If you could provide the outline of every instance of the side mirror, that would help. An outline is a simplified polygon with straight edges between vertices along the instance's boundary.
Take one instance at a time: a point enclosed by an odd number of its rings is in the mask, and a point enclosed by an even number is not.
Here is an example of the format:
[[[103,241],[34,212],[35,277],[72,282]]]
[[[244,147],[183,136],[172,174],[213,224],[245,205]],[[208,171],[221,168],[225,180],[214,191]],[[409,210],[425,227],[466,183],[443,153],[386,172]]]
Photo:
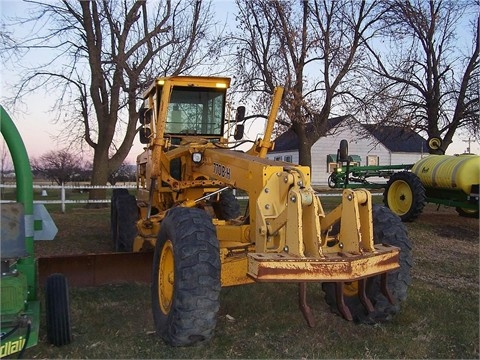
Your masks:
[[[237,109],[236,113],[235,122],[238,123],[244,121],[246,109],[245,110],[245,106],[239,106]],[[242,135],[243,137],[243,133],[242,131]]]
[[[140,143],[143,144],[148,144],[150,141],[151,133],[151,129],[149,128],[141,128],[139,132]]]
[[[234,135],[233,135],[235,140],[241,140],[243,138],[244,132],[244,125],[242,124],[237,124],[235,130]],[[238,115],[238,112],[237,113]]]
[[[142,103],[142,105],[138,111],[138,115],[140,124],[144,125],[145,123],[145,115],[146,109]]]

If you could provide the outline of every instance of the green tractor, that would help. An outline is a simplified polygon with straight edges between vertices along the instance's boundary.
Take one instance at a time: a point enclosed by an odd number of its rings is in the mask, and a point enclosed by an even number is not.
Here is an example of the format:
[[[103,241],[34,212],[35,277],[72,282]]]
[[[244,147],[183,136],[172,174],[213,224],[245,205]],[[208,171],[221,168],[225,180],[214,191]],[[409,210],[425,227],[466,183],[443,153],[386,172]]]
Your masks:
[[[329,188],[353,188],[384,189],[383,202],[387,206],[404,221],[413,221],[421,214],[426,203],[433,203],[450,207],[454,207],[460,216],[479,218],[479,190],[480,168],[480,156],[472,154],[452,155],[429,155],[412,164],[376,166],[351,166],[348,154],[348,142],[343,139],[337,152],[337,161],[338,165],[330,175],[328,181]],[[435,142],[429,141],[427,146],[438,145],[440,139]],[[384,177],[384,182],[377,180]],[[373,177],[377,181],[370,181]]]
[[[1,295],[0,310],[0,337],[1,343],[0,358],[18,353],[20,359],[26,349],[38,343],[40,318],[40,303],[37,290],[37,262],[34,256],[34,232],[43,226],[41,220],[35,220],[34,216],[32,175],[29,161],[24,144],[12,120],[1,105],[0,114],[1,132],[11,154],[15,169],[17,189],[16,196],[17,203],[1,203],[1,235],[0,242],[1,268],[0,291]],[[47,331],[49,342],[58,346],[68,344],[71,340],[71,333],[68,288],[66,278],[61,274],[52,274],[47,278],[45,286],[45,306]]]

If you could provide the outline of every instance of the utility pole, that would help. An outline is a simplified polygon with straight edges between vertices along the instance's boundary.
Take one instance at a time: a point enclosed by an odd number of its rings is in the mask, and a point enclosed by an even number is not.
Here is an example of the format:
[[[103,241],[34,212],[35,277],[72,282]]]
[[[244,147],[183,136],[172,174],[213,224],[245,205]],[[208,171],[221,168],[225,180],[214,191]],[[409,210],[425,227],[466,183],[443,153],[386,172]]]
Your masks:
[[[471,138],[467,139],[469,140],[461,140],[464,142],[468,142],[467,153],[470,153],[471,151]]]

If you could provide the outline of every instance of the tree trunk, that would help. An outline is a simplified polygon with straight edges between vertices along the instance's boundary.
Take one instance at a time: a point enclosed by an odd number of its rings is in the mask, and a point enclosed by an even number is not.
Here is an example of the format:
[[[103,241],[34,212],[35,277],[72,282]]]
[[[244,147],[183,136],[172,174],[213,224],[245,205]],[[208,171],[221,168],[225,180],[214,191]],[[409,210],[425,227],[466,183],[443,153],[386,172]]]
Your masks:
[[[297,135],[298,141],[299,161],[299,165],[307,166],[311,167],[311,146],[306,134],[305,128],[305,124],[294,123],[293,128],[294,131]]]
[[[93,164],[91,184],[93,186],[105,186],[107,182],[109,173],[109,168],[108,149],[103,149],[99,149],[100,143],[95,152]],[[102,188],[96,189],[91,189],[89,193],[89,200],[97,200],[106,199],[106,189]],[[91,203],[86,207],[92,208],[96,208],[105,207],[107,203]]]

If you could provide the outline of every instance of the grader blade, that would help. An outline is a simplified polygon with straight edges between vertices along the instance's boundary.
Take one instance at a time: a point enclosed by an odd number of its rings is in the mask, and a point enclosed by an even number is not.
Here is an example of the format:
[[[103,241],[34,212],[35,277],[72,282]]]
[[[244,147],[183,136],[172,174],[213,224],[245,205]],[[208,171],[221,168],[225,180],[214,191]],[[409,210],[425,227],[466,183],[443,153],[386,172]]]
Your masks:
[[[56,256],[42,257],[38,258],[39,283],[43,286],[48,276],[54,273],[63,273],[68,280],[69,285],[78,287],[89,286],[98,286],[110,284],[130,283],[134,282],[145,283],[150,283],[151,279],[153,256],[153,252],[140,252],[136,253],[115,253],[87,254]]]

